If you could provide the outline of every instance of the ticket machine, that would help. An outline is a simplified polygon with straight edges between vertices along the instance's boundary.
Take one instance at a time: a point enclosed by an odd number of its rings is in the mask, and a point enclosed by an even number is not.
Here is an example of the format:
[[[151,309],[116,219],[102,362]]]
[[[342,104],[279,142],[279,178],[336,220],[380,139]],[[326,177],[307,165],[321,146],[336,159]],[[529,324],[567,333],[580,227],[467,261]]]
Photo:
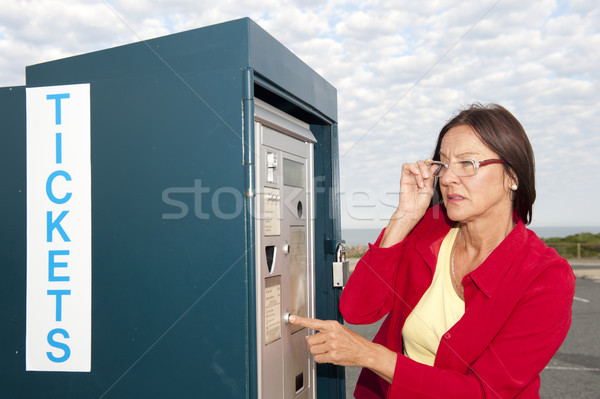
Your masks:
[[[257,99],[255,105],[256,180],[257,196],[256,206],[257,322],[257,352],[259,376],[259,398],[315,398],[315,366],[307,351],[305,337],[310,333],[307,329],[289,324],[287,319],[290,314],[314,318],[314,230],[313,155],[315,138],[306,124]]]
[[[315,332],[288,324],[289,314],[342,321],[338,307],[343,279],[334,275],[340,260],[339,186],[336,89],[249,18],[243,19],[26,67],[27,86],[0,88],[0,127],[5,145],[0,146],[0,169],[10,171],[0,188],[0,196],[10,208],[0,235],[0,264],[6,267],[0,285],[0,308],[7,321],[0,332],[1,395],[8,397],[147,398],[179,397],[278,399],[345,398],[344,369],[330,364],[316,365],[306,347],[305,337]],[[38,121],[48,142],[37,140],[33,129]],[[43,163],[28,144],[37,144],[48,163]],[[44,234],[33,234],[26,221],[34,221]],[[76,278],[75,268],[86,271],[85,279]],[[81,204],[81,213],[66,205]],[[49,308],[52,318],[44,325]],[[74,229],[85,221],[85,230]],[[85,248],[85,257],[75,258]]]

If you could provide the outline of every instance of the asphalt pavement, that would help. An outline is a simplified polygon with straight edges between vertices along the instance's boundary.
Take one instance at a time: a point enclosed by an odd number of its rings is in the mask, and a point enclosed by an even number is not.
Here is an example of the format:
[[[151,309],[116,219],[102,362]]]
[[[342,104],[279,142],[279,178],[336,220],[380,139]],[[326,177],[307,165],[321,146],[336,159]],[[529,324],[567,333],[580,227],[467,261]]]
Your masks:
[[[569,260],[577,277],[575,298],[573,304],[572,324],[564,343],[541,374],[541,383],[540,394],[541,398],[556,399],[586,398],[600,399],[600,260]],[[372,340],[382,322],[369,325],[346,325],[367,339]],[[360,369],[348,367],[346,371],[346,384],[347,398],[353,398],[353,392]]]

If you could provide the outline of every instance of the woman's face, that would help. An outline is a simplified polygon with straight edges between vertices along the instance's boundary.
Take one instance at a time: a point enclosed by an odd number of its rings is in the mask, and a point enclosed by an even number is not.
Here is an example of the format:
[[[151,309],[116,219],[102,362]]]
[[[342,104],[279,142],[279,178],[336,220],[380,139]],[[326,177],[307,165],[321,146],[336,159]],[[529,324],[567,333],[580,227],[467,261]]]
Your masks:
[[[457,177],[450,167],[439,179],[440,187],[447,213],[451,220],[463,223],[477,221],[483,221],[491,223],[504,221],[506,217],[512,217],[512,196],[510,188],[513,182],[505,172],[502,164],[490,164],[479,168],[474,176]],[[449,130],[442,140],[440,151],[440,160],[445,163],[453,163],[459,160],[471,160],[480,161],[488,159],[496,159],[500,157],[486,146],[478,137],[470,126],[460,125]]]

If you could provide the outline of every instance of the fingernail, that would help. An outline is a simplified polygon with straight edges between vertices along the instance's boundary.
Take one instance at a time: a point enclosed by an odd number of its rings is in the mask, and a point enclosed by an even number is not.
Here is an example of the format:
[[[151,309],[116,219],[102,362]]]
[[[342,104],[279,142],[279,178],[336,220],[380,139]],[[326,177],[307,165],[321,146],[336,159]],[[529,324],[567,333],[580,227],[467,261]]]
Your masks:
[[[295,321],[296,317],[294,315],[290,315],[288,319],[289,321],[290,322],[294,323],[293,322]]]

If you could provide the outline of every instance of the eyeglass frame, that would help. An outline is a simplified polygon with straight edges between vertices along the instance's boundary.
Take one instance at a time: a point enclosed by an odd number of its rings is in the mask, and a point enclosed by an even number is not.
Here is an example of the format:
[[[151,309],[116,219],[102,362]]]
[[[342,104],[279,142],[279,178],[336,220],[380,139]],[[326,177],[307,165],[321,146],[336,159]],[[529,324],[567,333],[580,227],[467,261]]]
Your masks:
[[[474,169],[474,173],[471,175],[462,175],[457,174],[455,170],[452,168],[453,172],[456,176],[461,177],[465,177],[476,176],[477,172],[480,167],[489,165],[494,164],[505,164],[506,162],[501,159],[488,159],[480,161],[476,161],[471,159],[459,160],[459,162],[472,162]],[[446,163],[439,161],[430,160],[428,166],[437,165],[443,166],[443,168],[440,168],[436,175],[435,171],[433,174],[436,177],[441,177],[441,173],[446,170],[452,167],[452,163]]]

